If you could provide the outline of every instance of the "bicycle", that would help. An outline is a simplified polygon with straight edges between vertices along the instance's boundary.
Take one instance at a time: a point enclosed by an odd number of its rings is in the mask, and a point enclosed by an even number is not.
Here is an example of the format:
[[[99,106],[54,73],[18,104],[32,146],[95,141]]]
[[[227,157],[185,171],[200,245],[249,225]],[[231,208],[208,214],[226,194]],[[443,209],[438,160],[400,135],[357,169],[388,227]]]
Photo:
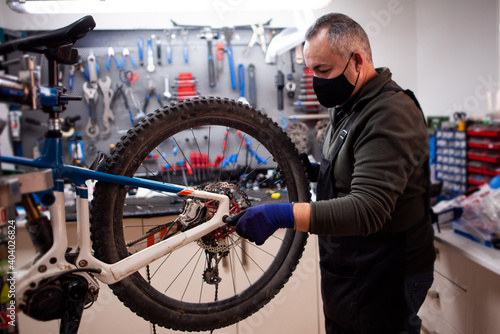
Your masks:
[[[0,162],[36,168],[25,175],[11,176],[20,180],[23,204],[27,213],[27,227],[37,252],[37,256],[18,270],[16,298],[17,306],[31,317],[40,320],[61,319],[61,333],[76,333],[84,307],[89,307],[98,296],[99,282],[109,285],[118,298],[136,314],[155,324],[177,330],[194,331],[212,330],[236,323],[256,312],[274,297],[292,274],[304,249],[308,234],[291,230],[280,231],[263,246],[258,247],[243,240],[224,221],[225,217],[234,215],[258,200],[252,197],[252,187],[265,184],[291,201],[309,201],[309,182],[295,147],[282,129],[265,114],[242,103],[224,98],[204,97],[176,102],[147,115],[125,134],[106,159],[99,157],[90,169],[64,164],[59,116],[69,101],[81,99],[65,95],[64,89],[57,85],[57,64],[75,64],[79,53],[72,45],[95,27],[93,17],[86,16],[66,27],[1,44],[0,56],[21,50],[24,68],[18,77],[0,76],[1,95],[0,101],[19,104],[48,113],[49,120],[42,153],[38,159],[0,156]],[[174,217],[152,226],[129,226],[123,216],[132,191],[155,191],[155,200]],[[71,182],[76,188],[78,246],[68,250],[64,197],[64,182]],[[24,53],[43,53],[49,61],[49,87],[39,87],[32,60]],[[34,200],[33,193],[49,208],[50,220],[40,213]],[[91,206],[86,180],[97,180]],[[276,168],[287,186],[276,181]],[[221,152],[210,163],[210,152]],[[0,69],[11,63],[1,62]]]

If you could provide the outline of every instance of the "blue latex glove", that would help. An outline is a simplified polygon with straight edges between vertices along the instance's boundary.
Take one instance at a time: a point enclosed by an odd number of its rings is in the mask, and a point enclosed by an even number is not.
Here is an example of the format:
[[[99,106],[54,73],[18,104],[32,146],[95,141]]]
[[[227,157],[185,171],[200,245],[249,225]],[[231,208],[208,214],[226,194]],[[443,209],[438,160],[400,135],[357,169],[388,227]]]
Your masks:
[[[236,226],[236,232],[242,237],[256,243],[258,245],[262,245],[278,228],[294,228],[294,220],[292,208],[293,204],[291,203],[280,203],[276,204],[267,204],[248,208],[236,215],[226,218],[225,222],[230,226]]]

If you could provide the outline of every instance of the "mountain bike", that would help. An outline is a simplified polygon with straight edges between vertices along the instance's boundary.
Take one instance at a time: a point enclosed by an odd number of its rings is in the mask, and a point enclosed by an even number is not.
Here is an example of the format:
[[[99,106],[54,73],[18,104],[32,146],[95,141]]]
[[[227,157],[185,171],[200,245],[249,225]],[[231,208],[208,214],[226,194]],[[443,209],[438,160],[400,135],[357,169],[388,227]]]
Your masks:
[[[129,130],[106,157],[99,156],[89,169],[64,163],[60,116],[65,110],[69,101],[82,99],[66,95],[57,78],[57,64],[75,64],[79,59],[74,43],[96,27],[93,17],[87,16],[65,27],[0,44],[0,56],[18,52],[22,54],[15,63],[21,67],[18,76],[0,75],[0,101],[25,106],[27,112],[45,112],[49,119],[41,156],[35,159],[1,155],[1,162],[30,169],[26,173],[6,176],[19,182],[22,203],[26,212],[26,227],[37,253],[28,263],[16,268],[16,304],[19,309],[37,320],[61,319],[61,332],[76,334],[83,310],[98,298],[99,282],[110,285],[115,295],[136,314],[155,324],[177,330],[192,331],[212,330],[233,324],[256,312],[273,298],[285,284],[297,265],[305,246],[307,234],[293,230],[279,231],[261,247],[242,240],[223,220],[250,206],[265,203],[270,197],[262,187],[288,201],[309,202],[309,182],[295,147],[282,129],[265,114],[245,104],[224,98],[204,97],[175,102],[144,117]],[[75,187],[78,246],[69,249],[66,226],[65,183]],[[49,87],[40,86],[30,53],[41,53],[48,59]],[[162,212],[152,225],[130,222],[130,209],[139,215],[153,202]],[[90,205],[88,180],[97,180]],[[140,192],[150,199],[139,205],[133,201]],[[8,68],[14,61],[0,61],[0,68]],[[39,206],[48,207],[49,215],[40,213]]]

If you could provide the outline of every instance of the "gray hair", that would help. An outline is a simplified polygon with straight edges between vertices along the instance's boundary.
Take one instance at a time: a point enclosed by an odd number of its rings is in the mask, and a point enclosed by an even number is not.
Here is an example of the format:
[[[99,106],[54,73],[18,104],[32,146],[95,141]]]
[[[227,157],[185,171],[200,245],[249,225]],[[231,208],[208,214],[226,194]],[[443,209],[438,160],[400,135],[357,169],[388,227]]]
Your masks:
[[[346,60],[351,56],[352,52],[357,51],[362,52],[369,62],[372,62],[372,54],[369,40],[367,35],[363,28],[355,21],[343,14],[335,13],[329,13],[331,14],[326,14],[317,19],[313,25],[306,31],[305,39],[309,40],[317,35],[323,28],[328,28],[328,37],[333,51],[341,55]]]

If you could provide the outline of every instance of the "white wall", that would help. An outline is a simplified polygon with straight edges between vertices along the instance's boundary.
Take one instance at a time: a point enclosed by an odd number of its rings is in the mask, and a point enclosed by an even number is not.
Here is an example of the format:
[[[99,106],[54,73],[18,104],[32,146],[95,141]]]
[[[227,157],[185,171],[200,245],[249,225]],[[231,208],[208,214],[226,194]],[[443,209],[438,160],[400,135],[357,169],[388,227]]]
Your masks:
[[[427,115],[450,115],[459,110],[466,110],[472,115],[484,116],[489,110],[485,91],[498,88],[499,73],[498,18],[498,0],[333,0],[328,8],[312,11],[315,18],[328,11],[342,12],[354,18],[366,29],[371,39],[375,65],[388,67],[392,70],[394,79],[403,87],[412,89],[417,95]],[[247,24],[272,19],[272,25],[279,27],[294,26],[304,20],[304,14],[285,9],[253,11],[245,10],[246,0],[211,0],[209,8],[202,11],[184,12],[160,11],[149,13],[143,7],[140,14],[94,14],[98,29],[167,28],[171,19],[187,24],[209,24],[216,26]],[[49,29],[59,27],[76,19],[82,15],[36,15],[18,14],[10,11],[3,0],[0,4],[0,26],[15,29]]]
[[[427,114],[451,115],[458,110],[465,110],[471,115],[483,116],[489,112],[486,96],[487,89],[498,90],[499,55],[498,48],[499,33],[498,10],[498,0],[419,0],[417,7],[417,44],[418,56],[416,66],[418,70],[417,77],[419,96]]]

